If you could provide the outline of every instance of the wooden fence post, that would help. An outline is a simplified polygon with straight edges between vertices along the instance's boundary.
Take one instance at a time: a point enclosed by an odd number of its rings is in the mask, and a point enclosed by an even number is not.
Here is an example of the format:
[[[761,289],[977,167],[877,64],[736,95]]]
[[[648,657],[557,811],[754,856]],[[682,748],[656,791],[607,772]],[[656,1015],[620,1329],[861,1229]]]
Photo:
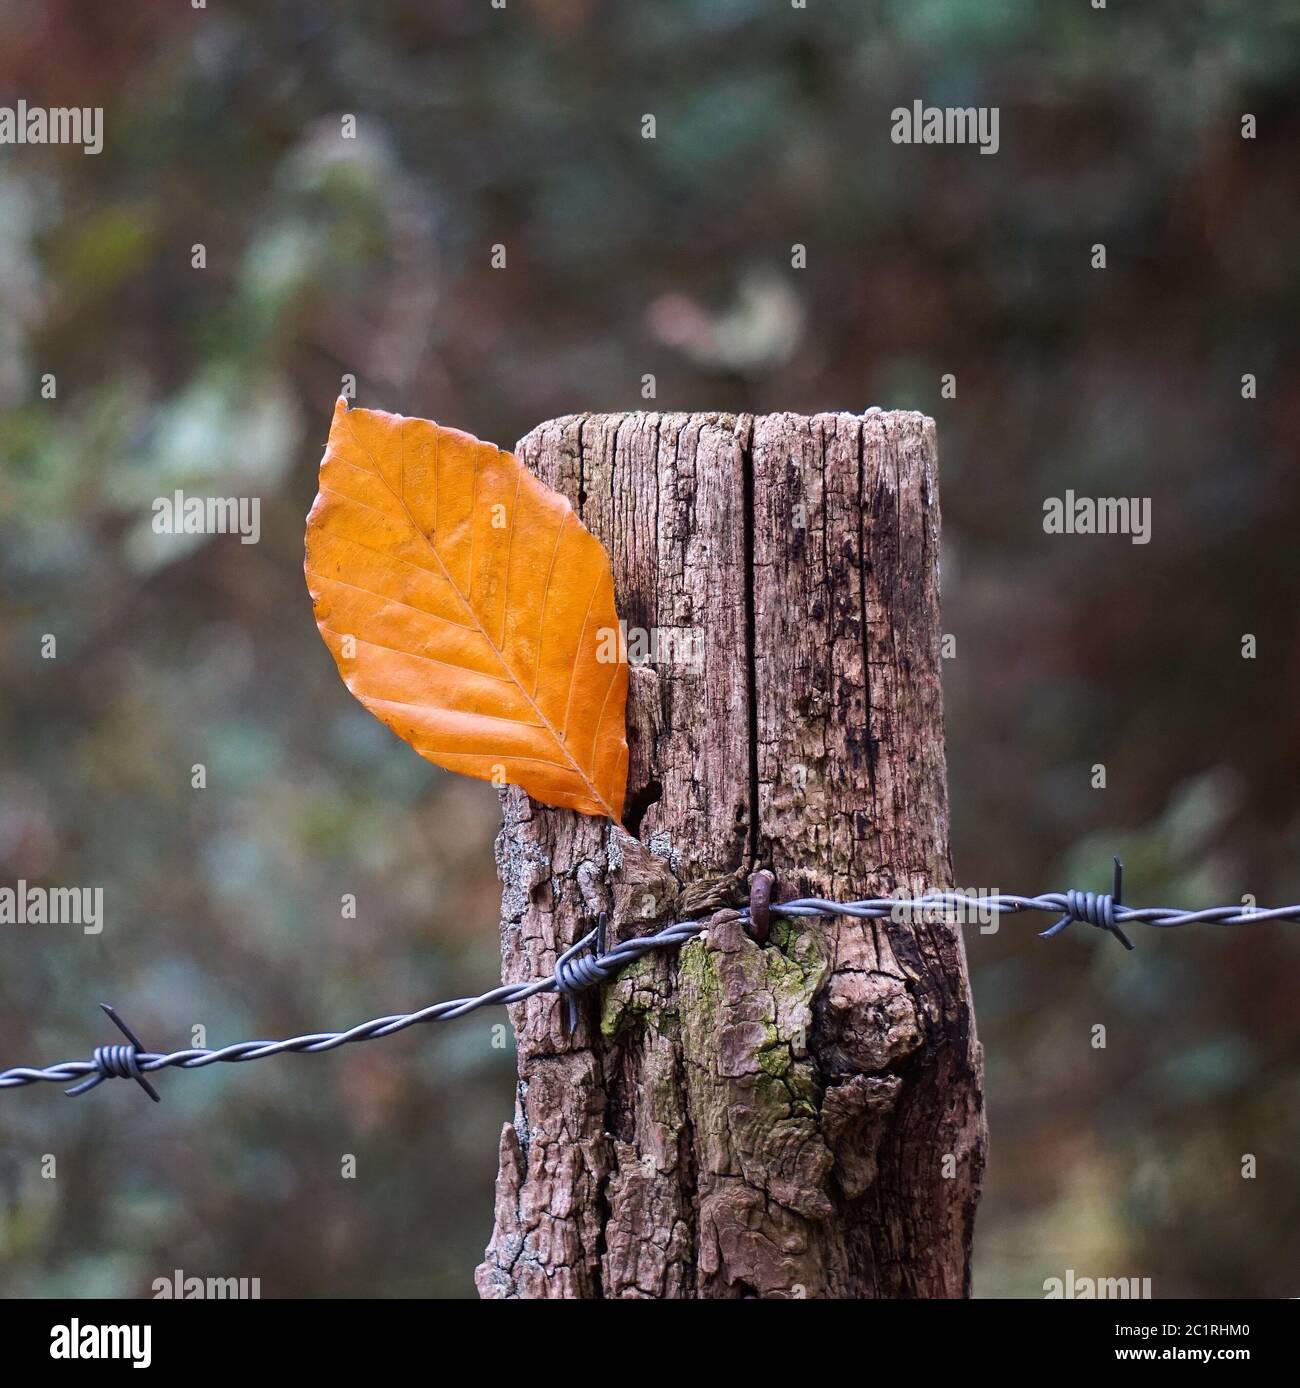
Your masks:
[[[934,423],[920,414],[872,410],[859,415],[572,415],[539,426],[520,443],[516,456],[570,500],[609,551],[632,660],[629,723],[630,768],[625,830],[506,791],[497,855],[503,887],[503,979],[535,979],[607,908],[615,940],[743,898],[743,876],[756,860],[778,873],[777,899],[813,893],[844,899],[951,886],[939,661],[938,506]],[[565,1035],[560,999],[539,996],[511,1009],[519,1047],[516,1119],[502,1132],[494,1230],[476,1281],[483,1297],[958,1296],[968,1294],[971,1236],[985,1153],[982,1076],[960,929],[949,924],[836,918],[777,925],[766,949],[725,920],[675,954],[651,955],[581,1001],[578,1033]]]

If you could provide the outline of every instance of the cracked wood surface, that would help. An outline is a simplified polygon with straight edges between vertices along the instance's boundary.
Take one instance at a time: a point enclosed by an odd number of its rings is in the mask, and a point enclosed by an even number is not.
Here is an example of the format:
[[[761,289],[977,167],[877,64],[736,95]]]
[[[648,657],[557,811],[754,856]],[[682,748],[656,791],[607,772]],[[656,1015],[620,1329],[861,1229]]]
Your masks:
[[[565,1036],[560,999],[539,996],[511,1009],[519,1047],[516,1116],[501,1135],[494,1230],[476,1281],[483,1297],[733,1297],[958,1296],[968,1294],[971,1233],[985,1155],[981,1068],[960,931],[951,925],[843,919],[775,923],[768,948],[753,945],[727,908],[744,900],[743,876],[755,856],[778,872],[778,898],[815,893],[844,898],[951,885],[938,650],[938,507],[934,423],[918,414],[872,410],[863,415],[583,415],[547,422],[521,441],[516,456],[569,498],[612,556],[620,615],[631,629],[703,632],[701,664],[658,662],[631,669],[627,830],[504,791],[505,822],[498,840],[504,981],[535,979],[606,908],[614,939],[648,932],[673,919],[715,911],[708,933],[677,952],[640,959],[609,987],[581,998],[578,1034]]]

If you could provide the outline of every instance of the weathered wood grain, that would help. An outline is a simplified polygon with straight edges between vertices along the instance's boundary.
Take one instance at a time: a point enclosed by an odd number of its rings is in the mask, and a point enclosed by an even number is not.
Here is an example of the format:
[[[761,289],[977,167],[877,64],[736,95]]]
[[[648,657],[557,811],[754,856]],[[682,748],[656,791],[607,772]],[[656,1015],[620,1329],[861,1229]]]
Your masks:
[[[700,666],[663,661],[632,669],[628,831],[507,793],[497,859],[503,884],[503,978],[534,979],[606,908],[619,939],[730,901],[755,858],[777,870],[779,894],[871,895],[950,884],[938,637],[938,507],[934,423],[917,414],[870,411],[861,416],[585,415],[545,423],[520,442],[518,456],[566,495],[611,553],[620,613],[630,628],[701,632]],[[600,997],[583,998],[579,1033],[566,1037],[557,998],[535,998],[511,1010],[520,1048],[517,1117],[502,1135],[494,1233],[477,1280],[488,1297],[954,1296],[968,1293],[970,1240],[985,1151],[980,1066],[960,931],[955,926],[839,920],[778,924],[762,950],[723,912],[700,941],[634,965]]]

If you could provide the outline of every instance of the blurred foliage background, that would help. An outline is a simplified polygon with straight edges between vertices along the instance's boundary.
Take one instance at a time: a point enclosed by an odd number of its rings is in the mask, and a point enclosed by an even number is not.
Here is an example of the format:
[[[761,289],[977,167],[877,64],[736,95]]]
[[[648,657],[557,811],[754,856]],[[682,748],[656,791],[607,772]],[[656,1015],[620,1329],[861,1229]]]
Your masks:
[[[104,885],[107,928],[4,927],[0,1021],[3,1065],[79,1057],[113,1036],[93,1003],[112,1000],[156,1048],[311,1030],[482,988],[497,974],[494,792],[426,765],[352,702],[315,631],[301,573],[303,520],[340,379],[356,374],[359,403],[441,419],[508,446],[536,422],[567,411],[642,408],[641,376],[657,377],[656,409],[922,409],[938,419],[943,481],[945,626],[958,643],[945,668],[956,883],[1018,891],[1108,884],[1110,854],[1126,856],[1132,900],[1181,904],[1300,898],[1298,519],[1300,23],[1296,3],[913,0],[862,4],[744,0],[295,3],[137,1],[118,7],[0,2],[0,104],[103,106],[104,149],[0,147],[0,882]],[[977,1233],[976,1293],[1038,1296],[1050,1275],[1151,1276],[1157,1295],[1296,1295],[1300,1190],[1300,927],[1142,934],[1133,956],[1081,927],[1046,945],[1024,923],[968,938],[987,1068],[992,1160]],[[70,1105],[53,1085],[0,1099],[0,1292],[141,1295],[167,1274],[260,1277],[264,1295],[466,1295],[489,1228],[498,1128],[512,1114],[512,1056],[498,1015],[335,1055],[162,1078],[162,1108],[122,1084]],[[1043,535],[1042,502],[1066,490],[1153,499],[1153,541]],[[1001,152],[891,144],[889,111],[913,102],[1000,107]],[[173,492],[261,497],[262,541],[153,535],[150,502]]]

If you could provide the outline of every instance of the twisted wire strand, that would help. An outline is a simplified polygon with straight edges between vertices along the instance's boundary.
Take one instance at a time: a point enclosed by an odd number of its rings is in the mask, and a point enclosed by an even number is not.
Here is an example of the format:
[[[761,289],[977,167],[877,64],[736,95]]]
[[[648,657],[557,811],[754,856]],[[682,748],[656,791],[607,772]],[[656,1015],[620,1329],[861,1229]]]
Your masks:
[[[215,1049],[193,1048],[164,1053],[145,1050],[111,1009],[105,1009],[132,1043],[96,1047],[90,1060],[65,1061],[45,1067],[19,1066],[0,1072],[0,1089],[13,1089],[43,1082],[79,1081],[69,1093],[82,1093],[108,1078],[133,1078],[154,1096],[143,1075],[167,1068],[193,1070],[220,1063],[242,1063],[287,1053],[321,1054],[349,1044],[390,1036],[417,1025],[460,1017],[487,1006],[514,1004],[541,994],[560,993],[569,1003],[572,1024],[574,997],[583,990],[608,981],[634,961],[656,951],[680,946],[708,929],[710,918],[680,921],[649,935],[627,939],[603,951],[602,926],[589,932],[558,956],[554,974],[526,983],[502,985],[477,996],[443,1001],[416,1011],[375,1018],[342,1031],[313,1033],[276,1041],[250,1040]],[[1074,923],[1087,924],[1117,935],[1126,948],[1133,948],[1120,927],[1134,922],[1165,930],[1193,924],[1232,926],[1273,921],[1300,923],[1300,905],[1271,908],[1224,906],[1196,910],[1122,905],[1113,895],[1071,891],[1027,896],[1001,893],[986,895],[941,891],[910,899],[876,898],[840,903],[813,896],[770,905],[771,914],[791,918],[837,915],[863,919],[903,918],[921,912],[980,918],[980,914],[1001,916],[1033,912],[1057,914],[1060,918],[1040,934],[1052,938]],[[732,912],[746,928],[751,920],[748,907]]]

